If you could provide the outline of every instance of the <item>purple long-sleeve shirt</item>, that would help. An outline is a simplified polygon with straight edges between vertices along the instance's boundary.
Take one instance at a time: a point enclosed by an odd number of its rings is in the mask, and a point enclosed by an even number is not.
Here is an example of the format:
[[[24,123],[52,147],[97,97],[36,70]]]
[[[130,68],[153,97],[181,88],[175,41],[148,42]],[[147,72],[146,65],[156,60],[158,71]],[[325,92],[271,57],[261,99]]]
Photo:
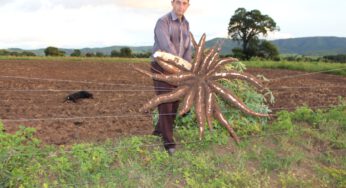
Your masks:
[[[189,28],[189,24],[184,15],[181,22],[175,13],[172,11],[165,15],[158,20],[155,27],[154,32],[154,38],[155,42],[153,48],[153,53],[159,50],[173,54],[179,56],[180,38],[180,29],[182,29],[183,43],[183,51],[180,53],[182,58],[190,62],[191,62],[192,56],[191,46],[190,44],[191,42],[189,34],[190,33]]]

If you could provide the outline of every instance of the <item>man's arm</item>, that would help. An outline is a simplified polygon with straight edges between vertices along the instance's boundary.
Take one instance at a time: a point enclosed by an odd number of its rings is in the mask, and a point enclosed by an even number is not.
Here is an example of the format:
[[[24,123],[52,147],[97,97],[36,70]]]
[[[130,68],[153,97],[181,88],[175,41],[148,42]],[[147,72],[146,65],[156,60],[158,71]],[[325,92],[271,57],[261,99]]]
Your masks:
[[[190,34],[190,27],[188,21],[187,24],[187,30],[189,34],[188,35],[188,46],[185,50],[184,55],[183,53],[183,58],[189,62],[192,63],[192,54],[191,39],[192,41]]]
[[[155,33],[160,50],[176,55],[178,55],[173,44],[170,39],[169,28],[169,24],[161,19],[159,19],[156,25],[154,33]]]
[[[184,53],[183,58],[184,59],[191,63],[192,63],[192,47],[191,49],[190,39],[189,41],[189,45],[187,49],[186,49]]]

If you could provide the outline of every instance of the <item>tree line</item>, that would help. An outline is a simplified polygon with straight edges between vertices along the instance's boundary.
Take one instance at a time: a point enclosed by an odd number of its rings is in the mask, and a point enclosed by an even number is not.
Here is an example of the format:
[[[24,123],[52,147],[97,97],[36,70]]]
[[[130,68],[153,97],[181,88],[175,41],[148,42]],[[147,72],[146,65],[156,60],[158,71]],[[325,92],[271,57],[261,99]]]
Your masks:
[[[17,52],[5,50],[1,50],[0,48],[0,56],[36,56],[36,54],[32,52],[28,51]]]
[[[110,54],[105,54],[101,52],[88,52],[83,54],[80,49],[75,49],[70,55],[70,56],[75,57],[118,57],[139,58],[148,58],[150,57],[152,53],[151,52],[141,53],[133,53],[131,49],[127,47],[125,47],[118,50],[112,50]],[[19,52],[4,50],[5,49],[0,49],[0,56],[35,56],[37,55],[33,52],[29,51],[23,51]],[[60,48],[50,46],[50,47],[45,48],[44,52],[45,56],[67,56],[66,52],[62,50],[58,49]]]
[[[88,52],[84,54],[82,54],[81,50],[77,49],[74,50],[70,55],[70,56],[75,57],[79,57],[83,56],[88,57],[119,57],[138,58],[147,58],[151,56],[151,52],[141,53],[133,53],[131,49],[128,47],[124,47],[119,50],[112,50],[110,54],[105,54],[101,52]],[[65,56],[65,52],[58,49],[59,48],[53,47],[47,47],[44,51],[45,55],[48,56]]]
[[[268,43],[268,41],[263,40],[257,48],[256,55],[250,58],[262,60],[272,59],[273,60],[279,60],[299,62],[331,62],[346,63],[346,54],[342,54],[321,56],[315,56],[294,55],[284,56],[280,57],[271,52],[272,45]],[[109,55],[99,52],[94,53],[92,52],[88,52],[83,55],[80,49],[75,49],[69,56],[76,57],[127,57],[132,58],[130,57],[141,58],[147,58],[151,56],[151,52],[141,53],[132,53],[132,49],[125,47],[118,50],[113,50]],[[16,52],[5,50],[0,50],[0,56],[36,56],[36,54],[32,52],[28,51]],[[55,47],[47,47],[45,50],[45,56],[66,56],[66,52],[59,49]],[[219,55],[222,57],[243,57],[242,49],[236,48],[232,50],[234,54],[223,55]]]

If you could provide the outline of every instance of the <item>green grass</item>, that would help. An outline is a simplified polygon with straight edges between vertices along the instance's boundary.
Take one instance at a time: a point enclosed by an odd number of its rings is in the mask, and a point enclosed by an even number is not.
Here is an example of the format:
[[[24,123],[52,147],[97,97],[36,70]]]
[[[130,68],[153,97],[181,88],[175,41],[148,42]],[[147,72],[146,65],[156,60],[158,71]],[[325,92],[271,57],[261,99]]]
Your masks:
[[[298,70],[308,72],[318,72],[322,71],[333,70],[325,73],[332,74],[346,76],[346,64],[344,63],[334,63],[314,62],[287,62],[283,61],[279,62],[273,61],[246,61],[244,62],[247,67],[264,68],[275,69],[279,69]],[[338,69],[340,70],[335,70]]]
[[[177,127],[175,136],[178,142],[186,144],[180,145],[172,158],[164,151],[159,138],[151,136],[136,136],[128,137],[117,140],[109,140],[103,143],[89,143],[58,147],[58,146],[43,145],[33,136],[34,128],[23,128],[15,134],[6,134],[1,131],[3,125],[0,125],[0,187],[145,187],[346,187],[346,110],[345,105],[328,110],[321,110],[313,111],[305,106],[293,112],[282,111],[277,114],[278,118],[267,126],[261,126],[260,130],[241,138],[241,142],[238,146],[228,137],[225,130],[221,128],[212,133],[207,131],[205,140],[198,141],[198,129],[194,127]]]
[[[333,70],[333,71],[326,72],[329,74],[332,74],[346,76],[346,63],[335,63],[313,62],[289,62],[283,61],[279,62],[275,61],[244,61],[243,63],[248,67],[265,68],[276,69],[280,69],[297,70],[309,72],[317,72],[322,71]],[[27,60],[50,61],[60,61],[83,62],[111,62],[115,63],[119,62],[128,63],[132,63],[151,62],[150,58],[131,58],[109,57],[46,57],[44,56],[28,57],[4,56],[0,56],[0,60]],[[334,70],[339,68],[341,70]]]

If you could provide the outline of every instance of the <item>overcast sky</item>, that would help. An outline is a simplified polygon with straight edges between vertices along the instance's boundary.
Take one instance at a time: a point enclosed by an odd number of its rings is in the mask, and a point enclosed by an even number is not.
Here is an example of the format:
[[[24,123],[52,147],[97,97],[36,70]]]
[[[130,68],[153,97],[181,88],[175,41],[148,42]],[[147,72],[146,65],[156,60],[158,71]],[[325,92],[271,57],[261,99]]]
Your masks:
[[[0,0],[0,49],[17,47],[27,49],[44,48],[48,46],[54,46],[62,48],[102,47],[116,45],[141,46],[153,44],[153,29],[158,18],[171,10],[170,0]],[[200,37],[203,33],[207,33],[207,39],[218,37],[226,37],[229,20],[237,8],[243,7],[248,10],[257,9],[273,18],[281,30],[270,35],[268,39],[288,38],[312,36],[333,36],[346,37],[346,19],[345,12],[346,0],[217,0],[190,0],[190,6],[187,12],[186,16],[190,23],[190,27],[196,38]]]

